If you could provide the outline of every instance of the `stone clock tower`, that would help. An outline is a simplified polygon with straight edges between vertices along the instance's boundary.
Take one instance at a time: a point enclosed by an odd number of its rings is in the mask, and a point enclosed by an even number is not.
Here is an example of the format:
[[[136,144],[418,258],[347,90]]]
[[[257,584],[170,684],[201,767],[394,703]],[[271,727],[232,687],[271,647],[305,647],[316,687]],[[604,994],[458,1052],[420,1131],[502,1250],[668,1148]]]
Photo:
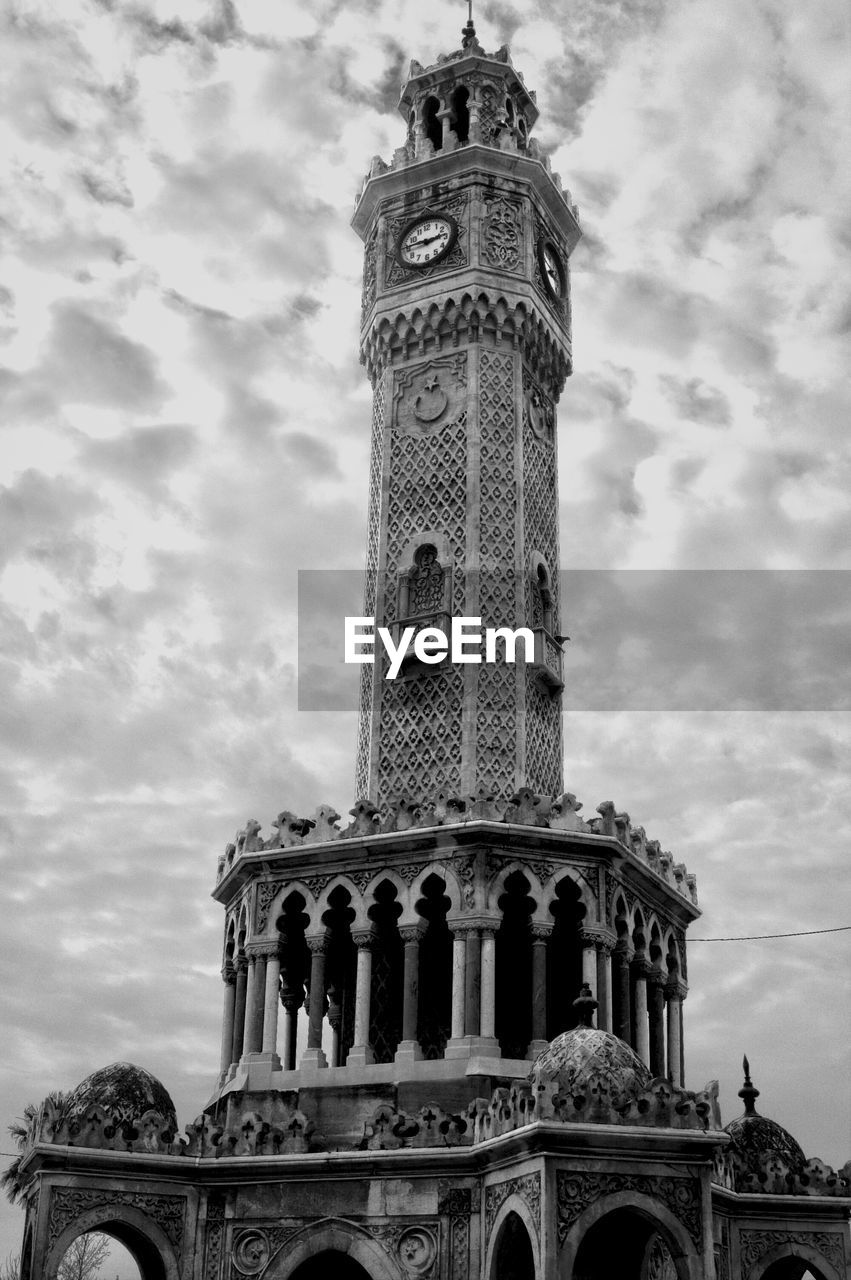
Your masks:
[[[521,664],[408,664],[394,681],[378,663],[364,667],[356,800],[347,823],[330,803],[303,817],[282,808],[266,834],[250,819],[219,859],[213,896],[223,909],[221,1058],[211,1097],[182,1137],[168,1091],[142,1067],[118,1062],[91,1074],[69,1094],[52,1094],[31,1117],[13,1176],[26,1208],[21,1280],[57,1280],[63,1254],[82,1232],[103,1230],[127,1245],[144,1280],[670,1280],[800,1280],[806,1267],[819,1280],[845,1280],[851,1163],[838,1173],[805,1155],[785,1129],[758,1114],[749,1073],[741,1093],[746,1113],[722,1131],[716,1085],[686,1088],[683,1002],[687,994],[686,929],[699,914],[695,878],[609,800],[585,820],[575,795],[562,792],[555,406],[571,365],[568,258],[579,237],[575,210],[530,136],[537,106],[504,50],[486,55],[468,23],[462,48],[426,70],[414,62],[400,102],[408,134],[389,166],[375,160],[353,218],[365,245],[361,353],[374,389],[366,614],[396,629],[466,618],[534,633],[534,660]]]
[[[480,617],[483,625],[534,628],[535,663],[420,666],[394,682],[385,679],[386,661],[363,669],[356,783],[357,794],[385,804],[392,796],[418,796],[425,786],[452,794],[471,794],[481,789],[507,799],[522,783],[552,796],[561,792],[561,652],[559,644],[557,460],[555,406],[571,368],[569,256],[580,236],[575,208],[531,136],[538,109],[504,48],[486,55],[468,24],[461,51],[426,69],[414,62],[399,103],[408,133],[389,166],[376,159],[357,203],[354,226],[365,243],[361,354],[374,390],[366,600],[364,613],[387,625],[446,626],[450,615]]]

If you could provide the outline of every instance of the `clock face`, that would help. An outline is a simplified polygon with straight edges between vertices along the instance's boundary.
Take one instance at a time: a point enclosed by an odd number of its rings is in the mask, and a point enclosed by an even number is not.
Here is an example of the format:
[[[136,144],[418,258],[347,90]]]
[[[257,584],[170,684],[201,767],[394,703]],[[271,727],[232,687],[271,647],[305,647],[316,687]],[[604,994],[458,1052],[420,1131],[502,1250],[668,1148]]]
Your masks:
[[[554,245],[549,242],[544,242],[540,248],[540,265],[545,286],[550,295],[556,300],[561,300],[565,292],[565,276],[561,258]]]
[[[455,224],[449,218],[441,216],[433,216],[419,219],[404,230],[400,239],[398,252],[400,260],[407,266],[420,267],[428,265],[445,254],[454,243],[455,235]]]

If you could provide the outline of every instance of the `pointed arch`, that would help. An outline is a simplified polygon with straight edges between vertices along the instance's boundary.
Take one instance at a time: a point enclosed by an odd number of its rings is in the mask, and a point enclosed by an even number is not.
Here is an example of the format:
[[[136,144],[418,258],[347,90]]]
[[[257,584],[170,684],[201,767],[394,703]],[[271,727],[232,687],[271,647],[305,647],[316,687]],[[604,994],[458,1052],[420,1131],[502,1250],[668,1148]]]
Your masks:
[[[631,1210],[646,1224],[648,1231],[657,1231],[665,1240],[677,1270],[678,1280],[702,1280],[703,1272],[702,1258],[686,1228],[664,1203],[646,1194],[631,1190],[623,1190],[602,1196],[581,1213],[570,1226],[559,1251],[557,1273],[564,1280],[575,1274],[577,1259],[580,1249],[592,1230],[607,1217],[620,1211]]]
[[[402,1280],[402,1271],[392,1263],[388,1255],[374,1239],[360,1226],[342,1218],[326,1218],[308,1225],[287,1242],[285,1247],[273,1259],[264,1273],[264,1280],[288,1280],[305,1261],[324,1253],[339,1253],[345,1255],[362,1265],[372,1280]]]
[[[487,1280],[500,1280],[500,1248],[505,1238],[506,1231],[511,1229],[513,1218],[525,1231],[531,1253],[534,1276],[540,1275],[540,1247],[537,1225],[532,1217],[528,1204],[522,1196],[515,1192],[508,1196],[495,1217],[488,1241],[483,1273]]]
[[[57,1280],[58,1267],[66,1251],[76,1238],[90,1231],[98,1231],[113,1237],[125,1246],[134,1257],[144,1280],[180,1280],[174,1247],[160,1226],[142,1211],[128,1204],[104,1203],[95,1206],[80,1215],[59,1234],[43,1261],[41,1271],[33,1258],[33,1274],[39,1274],[43,1280]]]

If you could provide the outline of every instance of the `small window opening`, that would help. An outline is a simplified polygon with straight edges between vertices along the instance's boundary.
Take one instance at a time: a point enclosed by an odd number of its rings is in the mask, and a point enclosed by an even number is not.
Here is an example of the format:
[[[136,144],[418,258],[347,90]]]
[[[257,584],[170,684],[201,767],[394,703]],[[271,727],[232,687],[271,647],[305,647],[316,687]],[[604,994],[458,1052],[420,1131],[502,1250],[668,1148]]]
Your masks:
[[[425,108],[424,122],[426,135],[432,143],[435,151],[441,150],[443,137],[441,121],[437,118],[440,107],[439,99],[430,96],[426,101]]]
[[[512,99],[508,96],[505,103],[506,115],[507,121],[511,124],[514,120],[514,105]]]
[[[452,97],[454,120],[453,128],[460,143],[466,143],[469,138],[469,90],[461,85],[455,91]]]

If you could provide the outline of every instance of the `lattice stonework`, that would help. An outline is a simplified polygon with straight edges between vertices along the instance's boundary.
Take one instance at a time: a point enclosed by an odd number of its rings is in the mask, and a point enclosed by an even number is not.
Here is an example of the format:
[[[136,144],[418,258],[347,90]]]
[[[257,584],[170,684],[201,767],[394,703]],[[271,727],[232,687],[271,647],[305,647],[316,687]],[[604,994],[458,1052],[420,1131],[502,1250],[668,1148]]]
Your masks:
[[[367,533],[367,553],[364,594],[364,616],[374,616],[376,602],[381,521],[381,479],[384,442],[385,400],[384,377],[379,377],[374,388],[369,485],[369,503]],[[361,667],[359,724],[356,767],[356,793],[359,798],[367,796],[369,781],[369,759],[372,724],[373,680],[374,668],[370,664]]]
[[[560,632],[557,467],[554,412],[551,402],[528,375],[524,373],[523,454],[523,507],[525,548],[527,553],[536,552],[545,558],[550,574],[550,586],[553,610],[553,632]],[[525,714],[526,726],[526,784],[546,795],[558,795],[562,789],[562,701],[531,679],[526,684]],[[536,622],[531,574],[526,573],[526,617]],[[534,424],[529,409],[533,402]]]
[[[516,446],[513,359],[509,354],[483,350],[480,359],[479,431],[480,435],[480,529],[481,564],[479,609],[483,626],[515,626],[517,617],[516,538],[517,489],[514,464]],[[510,794],[515,785],[515,763],[517,748],[517,670],[513,665],[482,665],[478,670],[476,721],[476,779],[500,795]]]
[[[386,681],[382,689],[378,795],[383,803],[393,796],[408,796],[414,798],[444,790],[459,792],[461,785],[461,737],[463,677],[456,667],[411,682]]]

